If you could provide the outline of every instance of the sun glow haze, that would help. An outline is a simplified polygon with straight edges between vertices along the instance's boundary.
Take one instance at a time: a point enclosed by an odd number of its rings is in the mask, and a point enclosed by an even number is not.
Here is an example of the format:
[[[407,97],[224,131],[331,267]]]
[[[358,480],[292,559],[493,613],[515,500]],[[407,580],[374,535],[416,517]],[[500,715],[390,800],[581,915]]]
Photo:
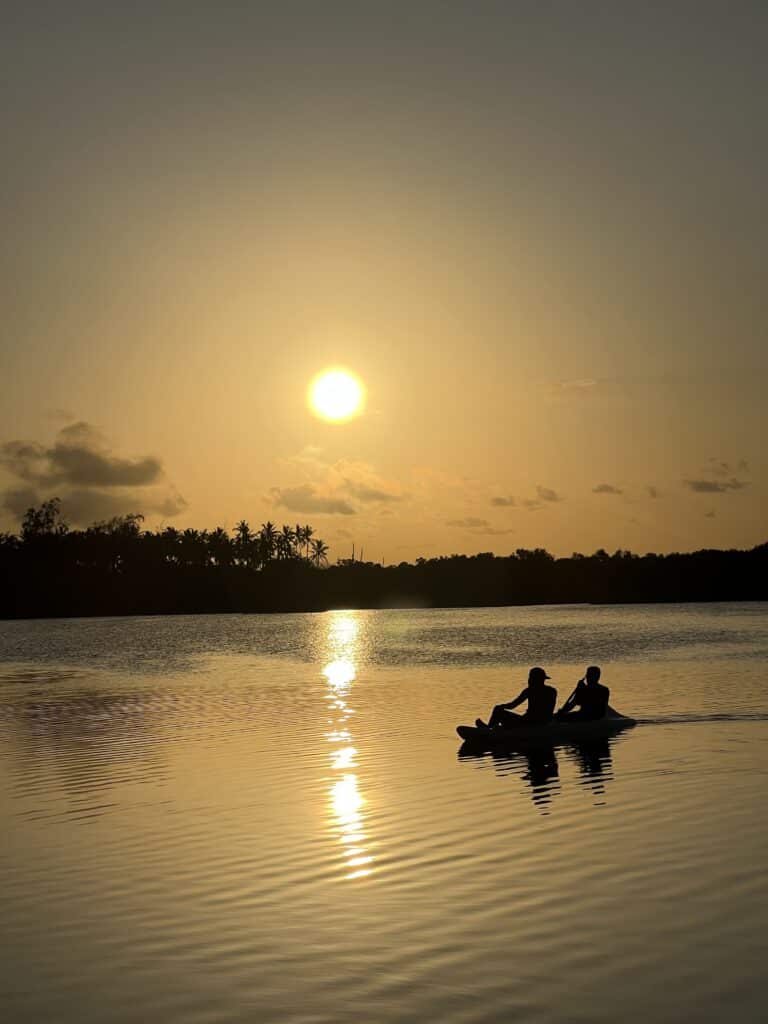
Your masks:
[[[365,388],[359,377],[347,369],[336,367],[321,371],[311,382],[308,393],[308,402],[311,409],[316,416],[331,422],[345,422],[360,414],[363,410],[365,402]]]

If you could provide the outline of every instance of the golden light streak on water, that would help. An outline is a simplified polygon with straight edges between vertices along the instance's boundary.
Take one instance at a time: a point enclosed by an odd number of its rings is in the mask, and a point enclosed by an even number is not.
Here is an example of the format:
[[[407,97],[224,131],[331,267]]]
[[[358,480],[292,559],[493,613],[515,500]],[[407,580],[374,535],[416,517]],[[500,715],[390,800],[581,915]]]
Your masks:
[[[345,877],[349,880],[362,878],[372,874],[369,866],[375,858],[367,851],[363,809],[366,802],[359,789],[357,775],[348,770],[356,766],[357,748],[351,744],[352,735],[345,722],[355,712],[346,699],[357,676],[356,661],[360,632],[360,622],[354,612],[332,612],[329,616],[326,644],[326,655],[329,659],[321,671],[328,684],[327,697],[331,714],[326,739],[333,744],[341,743],[346,744],[330,754],[332,771],[344,771],[343,776],[332,784],[329,793],[329,805],[333,819],[333,826],[338,835],[347,867],[351,869]]]

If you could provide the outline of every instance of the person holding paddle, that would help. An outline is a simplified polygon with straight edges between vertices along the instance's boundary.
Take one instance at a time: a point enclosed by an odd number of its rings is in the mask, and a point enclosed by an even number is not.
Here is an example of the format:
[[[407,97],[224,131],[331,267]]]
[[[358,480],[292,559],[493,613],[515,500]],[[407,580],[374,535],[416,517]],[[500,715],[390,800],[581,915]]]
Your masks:
[[[610,693],[609,689],[600,683],[601,669],[594,665],[588,667],[584,677],[578,683],[576,688],[554,717],[559,720],[596,720],[604,718],[608,709],[608,704]],[[576,706],[580,710],[573,710]]]
[[[495,706],[487,724],[478,718],[475,725],[480,728],[511,728],[535,724],[544,724],[551,721],[557,700],[557,692],[554,687],[546,685],[545,681],[550,678],[541,667],[533,667],[529,673],[527,687],[512,701]],[[512,714],[512,709],[526,701],[529,703],[525,715]]]

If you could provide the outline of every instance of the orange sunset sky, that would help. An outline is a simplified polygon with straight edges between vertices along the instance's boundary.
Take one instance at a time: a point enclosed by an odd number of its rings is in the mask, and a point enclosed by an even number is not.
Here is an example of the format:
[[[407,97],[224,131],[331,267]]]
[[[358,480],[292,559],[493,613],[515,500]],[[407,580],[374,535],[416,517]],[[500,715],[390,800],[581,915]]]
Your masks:
[[[337,558],[355,547],[374,560],[542,546],[557,554],[623,547],[636,551],[751,546],[768,540],[766,295],[768,20],[763,3],[422,3],[10,4],[2,35],[4,146],[0,259],[3,319],[0,341],[0,529],[15,529],[27,505],[58,494],[73,525],[138,510],[150,527],[310,522]],[[311,378],[331,365],[357,373],[368,394],[361,414],[337,424],[314,415],[306,400]]]

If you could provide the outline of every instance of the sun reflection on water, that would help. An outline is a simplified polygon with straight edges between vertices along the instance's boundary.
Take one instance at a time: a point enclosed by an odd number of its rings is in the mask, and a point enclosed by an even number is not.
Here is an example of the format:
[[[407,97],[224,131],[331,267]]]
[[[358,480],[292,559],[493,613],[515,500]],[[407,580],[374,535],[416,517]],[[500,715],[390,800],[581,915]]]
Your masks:
[[[348,869],[347,879],[358,879],[369,875],[372,870],[370,866],[374,859],[367,850],[364,809],[366,802],[359,789],[357,774],[351,770],[357,767],[357,753],[346,721],[355,713],[346,699],[356,678],[356,661],[359,656],[360,623],[354,612],[334,612],[329,614],[326,648],[327,662],[321,672],[328,684],[327,698],[329,706],[328,731],[325,738],[335,747],[330,756],[331,770],[344,773],[332,783],[329,793],[329,805],[333,820],[333,828],[338,837]]]

